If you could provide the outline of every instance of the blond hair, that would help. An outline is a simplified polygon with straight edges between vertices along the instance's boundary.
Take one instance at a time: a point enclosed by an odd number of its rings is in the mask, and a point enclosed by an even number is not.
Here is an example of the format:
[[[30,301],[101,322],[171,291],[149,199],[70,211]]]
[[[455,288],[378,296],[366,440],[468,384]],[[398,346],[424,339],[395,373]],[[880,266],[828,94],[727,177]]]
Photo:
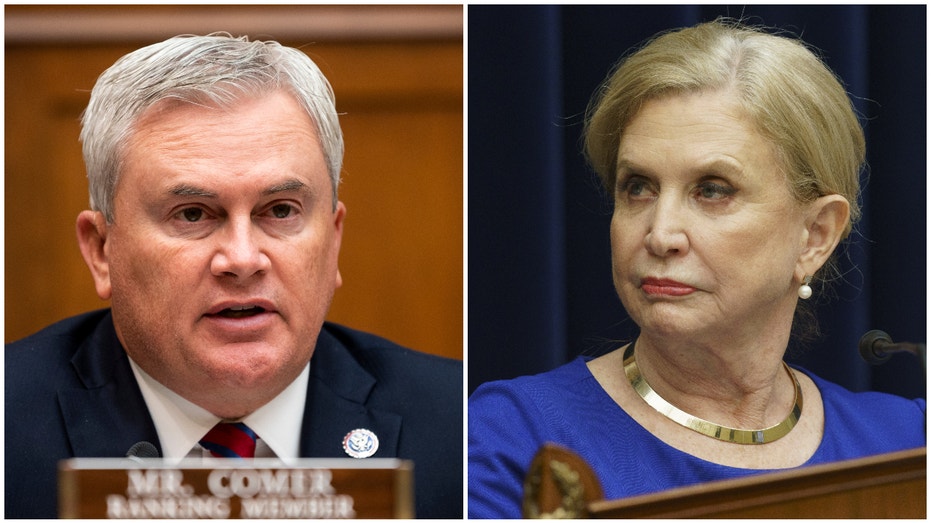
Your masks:
[[[661,34],[621,62],[593,98],[586,115],[583,137],[586,156],[610,195],[615,191],[618,147],[625,128],[646,101],[664,96],[702,91],[724,90],[731,93],[761,134],[775,146],[791,191],[799,202],[808,202],[826,194],[840,194],[849,201],[851,213],[842,237],[847,237],[860,215],[858,202],[859,176],[865,160],[865,142],[862,129],[851,102],[839,80],[814,52],[798,39],[776,35],[726,18]]]

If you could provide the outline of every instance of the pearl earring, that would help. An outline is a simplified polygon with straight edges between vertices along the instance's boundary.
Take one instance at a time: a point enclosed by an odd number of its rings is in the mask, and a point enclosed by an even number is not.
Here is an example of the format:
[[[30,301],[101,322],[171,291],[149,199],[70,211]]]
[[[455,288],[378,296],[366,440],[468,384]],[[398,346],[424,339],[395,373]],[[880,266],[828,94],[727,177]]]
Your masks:
[[[809,284],[812,280],[812,276],[806,275],[803,280],[802,284],[798,290],[798,296],[802,299],[809,299],[813,293],[812,289]]]

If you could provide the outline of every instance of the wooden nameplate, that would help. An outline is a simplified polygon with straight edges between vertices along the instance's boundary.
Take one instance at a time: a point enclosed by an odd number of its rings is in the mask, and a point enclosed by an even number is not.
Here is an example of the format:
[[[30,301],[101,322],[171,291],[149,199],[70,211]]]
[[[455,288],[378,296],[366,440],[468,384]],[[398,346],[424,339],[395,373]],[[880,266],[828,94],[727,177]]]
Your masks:
[[[218,459],[172,462],[163,459],[95,458],[76,458],[60,462],[59,470],[59,516],[64,518],[121,519],[376,519],[413,517],[413,462],[397,459],[299,459],[284,464],[275,459],[233,460]]]

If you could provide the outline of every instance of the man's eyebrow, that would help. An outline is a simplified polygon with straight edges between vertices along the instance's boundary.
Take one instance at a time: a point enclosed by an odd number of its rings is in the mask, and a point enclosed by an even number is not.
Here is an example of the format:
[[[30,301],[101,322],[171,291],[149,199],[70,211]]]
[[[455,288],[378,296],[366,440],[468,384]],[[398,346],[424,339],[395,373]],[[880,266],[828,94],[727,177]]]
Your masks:
[[[282,183],[271,186],[263,191],[263,195],[272,195],[277,193],[295,191],[304,192],[309,191],[309,187],[304,183],[299,180],[293,179],[295,180],[288,180]]]
[[[208,190],[194,185],[186,184],[179,184],[169,188],[168,192],[172,195],[177,196],[191,196],[214,199],[218,197],[217,193]],[[269,187],[262,191],[263,195],[271,195],[283,192],[297,191],[302,192],[310,190],[308,186],[299,180],[288,180],[278,184]]]
[[[199,187],[187,184],[179,184],[170,188],[168,192],[173,195],[178,196],[194,196],[208,198],[217,198],[218,194]]]

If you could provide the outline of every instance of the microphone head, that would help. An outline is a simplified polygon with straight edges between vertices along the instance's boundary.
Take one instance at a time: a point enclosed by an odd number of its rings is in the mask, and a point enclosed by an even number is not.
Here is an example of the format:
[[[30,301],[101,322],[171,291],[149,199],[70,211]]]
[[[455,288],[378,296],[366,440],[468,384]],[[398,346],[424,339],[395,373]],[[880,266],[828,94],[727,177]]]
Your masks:
[[[867,362],[873,365],[877,365],[883,363],[891,357],[886,353],[882,350],[883,345],[892,343],[891,337],[886,333],[880,330],[871,330],[864,334],[861,338],[858,345],[861,357]]]
[[[159,458],[159,453],[155,445],[147,441],[141,441],[134,444],[126,453],[126,457],[133,458]]]

